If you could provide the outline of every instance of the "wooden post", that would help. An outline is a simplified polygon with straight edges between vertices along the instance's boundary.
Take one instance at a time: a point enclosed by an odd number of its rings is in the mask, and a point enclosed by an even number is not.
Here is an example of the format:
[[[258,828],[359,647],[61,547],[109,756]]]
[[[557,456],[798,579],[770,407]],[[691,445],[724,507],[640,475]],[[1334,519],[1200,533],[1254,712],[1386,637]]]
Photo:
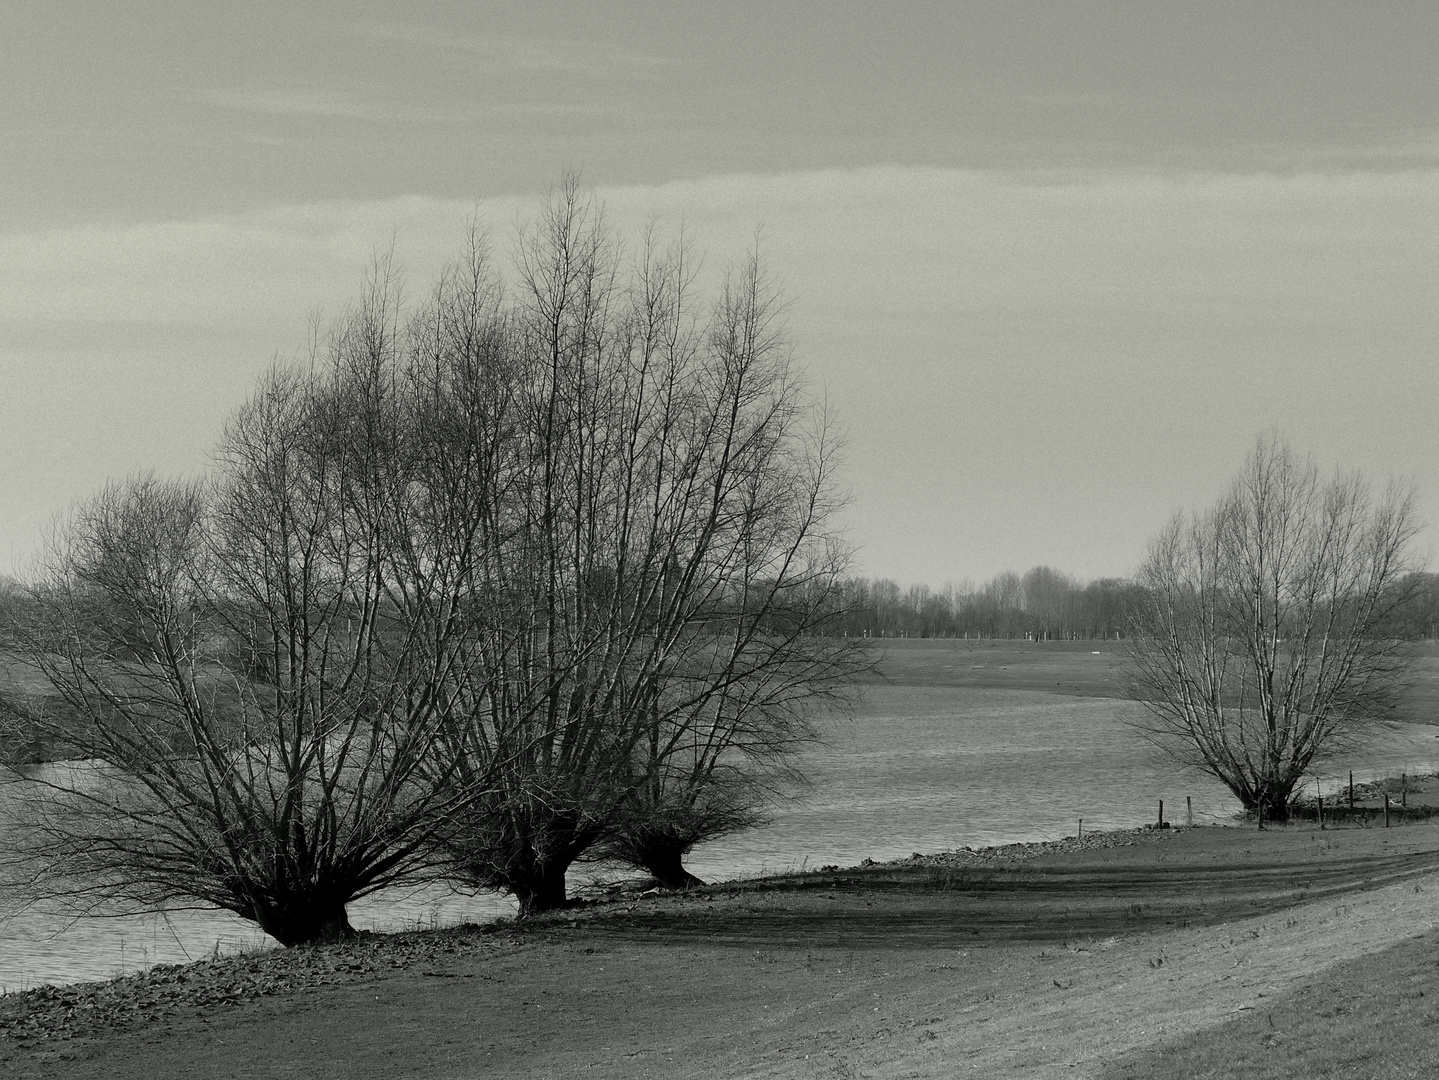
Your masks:
[[[1401,774],[1401,807],[1407,812],[1407,774]]]
[[[1388,793],[1385,793],[1384,798],[1384,827],[1387,828],[1390,826],[1390,799]]]
[[[1162,798],[1159,802],[1158,817],[1157,828],[1162,828],[1164,823],[1163,804]]]
[[[1082,817],[1078,819],[1078,838],[1082,840],[1083,832],[1083,821]]]
[[[1354,808],[1354,798],[1353,775],[1352,770],[1350,770],[1349,775],[1348,793],[1349,809],[1352,815]]]
[[[1186,796],[1186,827],[1192,827],[1193,823],[1192,806],[1192,796]]]
[[[1317,794],[1317,811],[1320,831],[1324,831],[1325,827],[1323,809],[1322,793]]]

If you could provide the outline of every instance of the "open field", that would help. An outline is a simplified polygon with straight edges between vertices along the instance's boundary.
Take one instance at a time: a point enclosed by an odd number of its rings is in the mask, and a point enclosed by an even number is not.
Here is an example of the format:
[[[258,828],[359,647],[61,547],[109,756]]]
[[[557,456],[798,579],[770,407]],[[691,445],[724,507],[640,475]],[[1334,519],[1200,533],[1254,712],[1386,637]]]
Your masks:
[[[1013,1076],[1142,1076],[1176,1044],[1252,1010],[1272,1010],[1327,979],[1334,965],[1359,960],[1433,930],[1439,917],[1439,828],[1415,826],[1393,830],[1209,829],[1133,833],[990,853],[968,853],[706,889],[682,898],[629,894],[527,925],[370,939],[330,949],[265,954],[158,972],[111,991],[125,1007],[109,1010],[84,988],[0,999],[0,1069],[8,1076],[114,1077],[273,1076],[435,1077],[692,1076],[848,1077]],[[1350,1004],[1367,1031],[1386,1021]],[[1423,1014],[1433,1023],[1439,997],[1430,997]]]
[[[879,677],[901,685],[946,686],[1047,691],[1058,694],[1123,698],[1131,696],[1124,666],[1128,645],[1123,641],[1054,641],[1038,643],[1012,640],[938,639],[886,639],[874,642],[879,652]],[[1393,719],[1411,722],[1439,724],[1439,641],[1414,642],[1415,661],[1401,711]]]

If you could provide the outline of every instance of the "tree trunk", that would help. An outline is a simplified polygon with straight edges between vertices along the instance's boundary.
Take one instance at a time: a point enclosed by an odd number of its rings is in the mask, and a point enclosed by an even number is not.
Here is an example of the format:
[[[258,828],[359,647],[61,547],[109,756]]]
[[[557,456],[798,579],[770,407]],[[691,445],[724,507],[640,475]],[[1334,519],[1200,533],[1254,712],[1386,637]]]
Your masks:
[[[1264,821],[1281,824],[1287,822],[1290,816],[1289,807],[1287,801],[1272,801],[1266,803],[1264,809]]]
[[[1253,799],[1244,800],[1246,810],[1256,815],[1261,823],[1272,823],[1281,824],[1288,821],[1290,816],[1289,800],[1286,792],[1285,797],[1269,796]]]
[[[348,920],[346,908],[343,903],[326,904],[312,901],[298,900],[281,908],[271,907],[255,912],[255,919],[264,931],[286,947],[334,942],[354,937],[356,933]]]
[[[566,888],[566,866],[556,861],[538,865],[522,879],[513,882],[511,889],[519,904],[519,914],[521,918],[565,907],[567,903]]]
[[[668,890],[682,890],[705,885],[705,881],[690,873],[682,864],[683,850],[677,847],[652,847],[644,853],[643,866],[658,882],[661,888]]]

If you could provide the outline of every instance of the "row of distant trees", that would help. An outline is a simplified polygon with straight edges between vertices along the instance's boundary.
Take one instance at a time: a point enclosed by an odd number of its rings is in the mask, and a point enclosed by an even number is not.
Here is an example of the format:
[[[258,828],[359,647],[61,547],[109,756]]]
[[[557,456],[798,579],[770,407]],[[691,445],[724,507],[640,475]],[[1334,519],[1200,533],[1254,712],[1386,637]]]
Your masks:
[[[1112,638],[1124,636],[1127,605],[1132,605],[1136,586],[1123,579],[1107,578],[1084,583],[1048,566],[1038,566],[1023,574],[1004,572],[980,586],[947,584],[939,589],[917,584],[904,589],[891,579],[848,578],[840,585],[841,611],[832,623],[835,632],[852,636],[878,638],[915,637],[963,637],[1029,639]]]
[[[1112,577],[1083,582],[1048,566],[1038,566],[1025,573],[1005,572],[979,586],[947,584],[938,590],[922,584],[903,589],[893,579],[846,578],[834,592],[840,609],[827,625],[833,633],[864,638],[981,638],[1034,640],[1130,638],[1137,612],[1144,610],[1145,589],[1134,581]],[[1387,622],[1383,632],[1408,641],[1439,639],[1439,574],[1417,570],[1392,583],[1406,598]]]

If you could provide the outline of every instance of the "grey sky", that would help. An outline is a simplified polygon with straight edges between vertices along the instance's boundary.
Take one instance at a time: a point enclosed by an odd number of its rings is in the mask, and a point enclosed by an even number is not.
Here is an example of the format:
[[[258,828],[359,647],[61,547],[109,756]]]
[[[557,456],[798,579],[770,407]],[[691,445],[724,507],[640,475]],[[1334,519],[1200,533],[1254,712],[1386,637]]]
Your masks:
[[[24,558],[47,518],[112,474],[200,468],[222,420],[271,357],[302,345],[309,311],[344,303],[373,248],[395,239],[416,288],[456,245],[464,219],[476,204],[499,235],[565,167],[579,167],[622,223],[689,221],[716,266],[740,253],[757,224],[789,296],[797,350],[850,429],[851,523],[863,571],[936,584],[1044,562],[1083,576],[1127,573],[1170,511],[1212,499],[1261,429],[1276,423],[1321,460],[1419,480],[1425,517],[1436,521],[1439,268],[1439,14],[1428,4],[696,4],[45,4],[10,1],[0,18],[0,345],[0,557]]]

